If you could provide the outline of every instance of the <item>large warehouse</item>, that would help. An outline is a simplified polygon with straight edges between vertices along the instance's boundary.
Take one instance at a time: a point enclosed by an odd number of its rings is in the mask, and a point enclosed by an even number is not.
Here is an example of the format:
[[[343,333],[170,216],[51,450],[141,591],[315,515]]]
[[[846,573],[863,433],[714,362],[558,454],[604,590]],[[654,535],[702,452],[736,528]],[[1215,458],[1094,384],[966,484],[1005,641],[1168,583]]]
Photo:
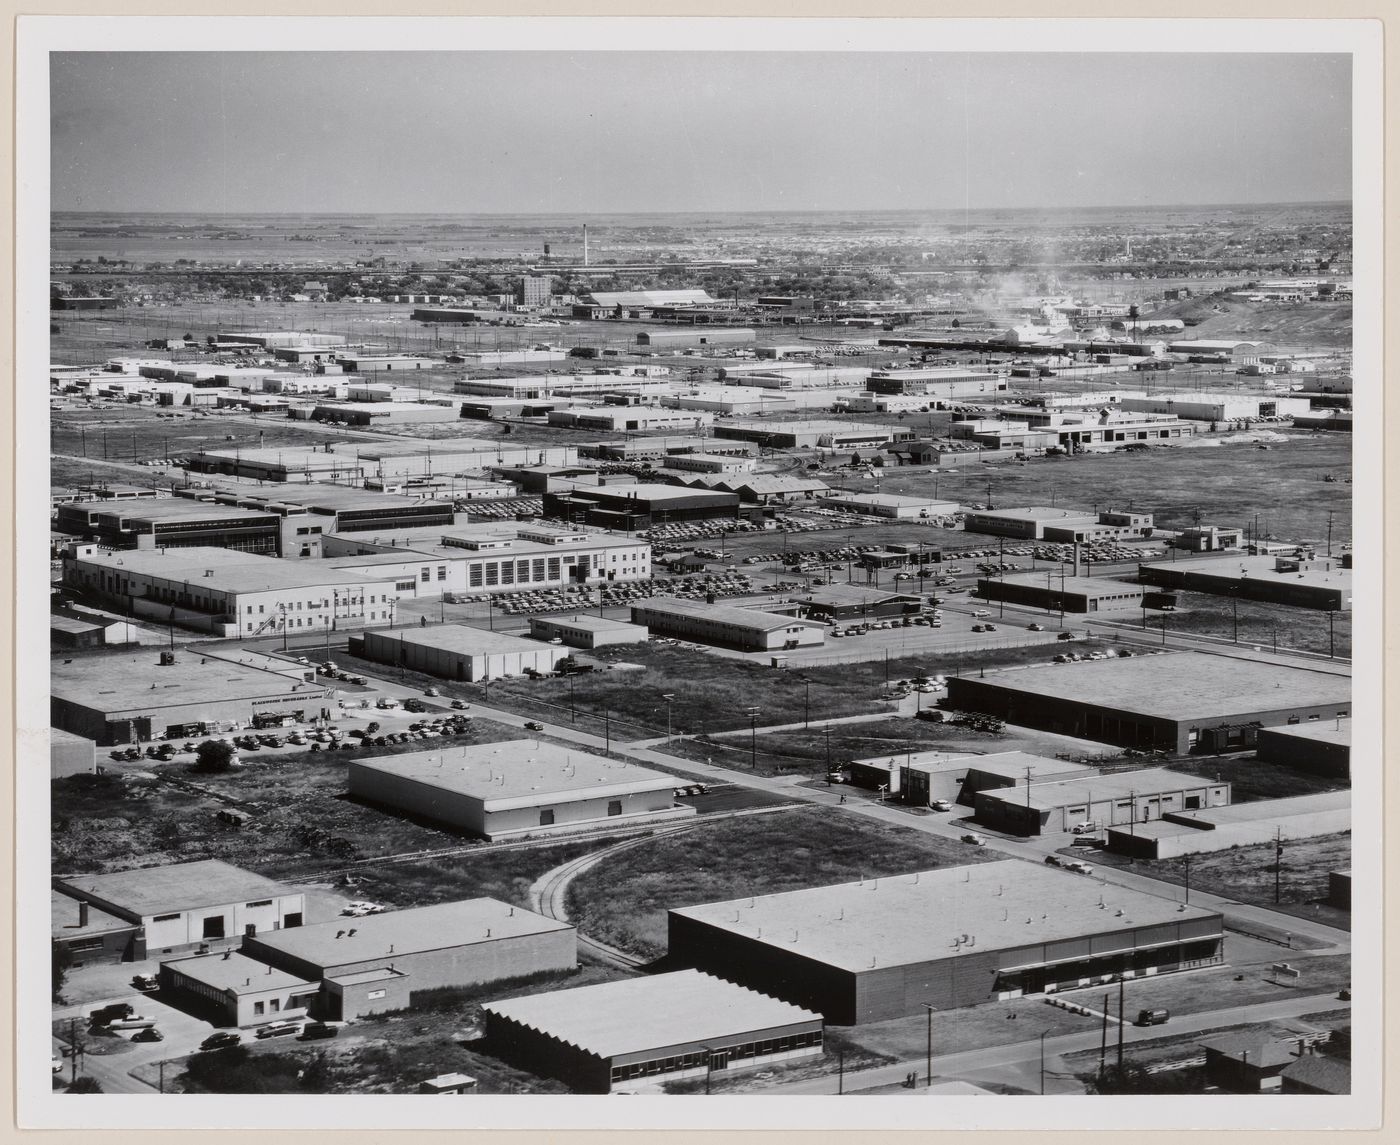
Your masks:
[[[643,625],[654,635],[668,636],[745,651],[779,651],[798,647],[824,644],[826,627],[820,623],[774,612],[672,597],[654,597],[631,605],[632,624]]]
[[[945,1009],[1141,976],[1219,964],[1223,956],[1223,918],[1217,913],[1014,858],[670,910],[668,958],[675,964],[692,966],[822,1013],[828,1022],[851,1025],[923,1013],[925,1004]]]
[[[695,815],[695,807],[674,803],[675,777],[652,770],[539,741],[521,739],[429,752],[349,762],[349,794],[365,801],[398,810],[492,840],[563,833],[640,822],[665,821]]]
[[[281,522],[279,514],[262,508],[198,502],[179,497],[92,501],[58,506],[55,522],[56,530],[96,541],[111,549],[139,549],[213,547],[274,556],[280,554]]]
[[[307,1017],[319,993],[316,983],[276,969],[231,949],[219,954],[208,954],[161,962],[159,977],[161,988],[186,998],[194,1010],[206,1013],[219,1025],[234,1027],[255,1026],[279,1019],[286,1020]]]
[[[328,1018],[343,1020],[374,1012],[407,1007],[411,993],[448,987],[459,987],[572,969],[577,965],[576,930],[570,925],[491,898],[476,898],[329,922],[244,939],[242,953],[263,965],[323,986],[318,1008]]]
[[[221,548],[199,548],[111,553],[87,551],[64,561],[64,582],[136,615],[229,638],[288,633],[322,636],[327,632],[391,624],[397,595],[394,579],[348,572],[307,561],[291,561]]]
[[[1047,572],[1043,577],[1037,573],[1017,576],[978,578],[976,595],[985,600],[1006,602],[1078,614],[1097,613],[1138,609],[1145,603],[1143,586],[1104,577],[1066,576]]]
[[[292,679],[287,675],[179,651],[170,663],[157,650],[144,650],[136,654],[118,653],[53,661],[51,669],[51,725],[105,746],[143,742],[159,738],[191,738],[254,726],[280,725],[286,720],[301,722],[319,717],[323,709],[335,706],[332,690],[318,683]]]
[[[716,425],[714,432],[716,437],[752,441],[771,448],[818,448],[838,450],[872,447],[911,440],[916,436],[914,430],[898,426],[850,421],[822,420],[800,421],[767,421],[759,419],[750,421],[732,421]]]
[[[972,795],[975,820],[991,828],[1023,836],[1072,831],[1078,825],[1091,822],[1101,827],[1150,823],[1172,814],[1226,806],[1230,801],[1231,784],[1159,768],[1097,774],[983,789]]]
[[[368,632],[351,640],[351,653],[382,663],[402,666],[446,679],[472,682],[524,674],[528,671],[552,673],[557,663],[570,653],[559,646],[466,625],[448,624],[390,632]]]
[[[1173,813],[1158,821],[1108,828],[1106,836],[1110,851],[1152,860],[1170,859],[1183,855],[1221,851],[1237,847],[1272,843],[1277,839],[1291,841],[1350,831],[1351,823],[1351,791],[1342,790],[1288,798],[1263,800],[1191,812]]]
[[[948,702],[952,708],[983,712],[1016,724],[1127,747],[1161,749],[1178,755],[1253,747],[1260,728],[1349,716],[1351,701],[1350,679],[1327,671],[1191,651],[1171,654],[1038,667],[990,678],[955,677],[949,680]]]
[[[1259,730],[1257,758],[1262,761],[1281,764],[1324,774],[1346,776],[1350,774],[1351,719],[1338,719]]]
[[[1332,611],[1350,611],[1352,604],[1352,572],[1340,558],[1312,557],[1245,556],[1230,554],[1142,564],[1137,567],[1142,584]]]
[[[556,616],[530,617],[530,635],[536,640],[552,642],[557,640],[570,647],[590,650],[610,645],[645,642],[649,635],[645,627],[603,617],[583,614]]]
[[[602,1094],[645,1086],[821,1056],[823,1049],[823,1025],[821,1015],[693,969],[513,998],[483,1005],[487,1041],[496,1054],[533,1072],[561,1079],[577,1092]]]
[[[54,877],[54,892],[137,927],[122,955],[124,960],[140,961],[151,956],[238,941],[248,934],[299,928],[304,922],[305,896],[273,880],[214,859],[116,872]]]
[[[1052,541],[1066,543],[1142,538],[1152,536],[1153,518],[1152,514],[1110,510],[1095,513],[1052,507],[1034,506],[1014,509],[967,511],[964,516],[964,531],[1019,539]]]
[[[545,517],[633,533],[659,525],[699,521],[739,520],[741,514],[739,497],[732,493],[705,491],[658,484],[640,483],[615,486],[574,486],[566,491],[545,493],[543,507]]]

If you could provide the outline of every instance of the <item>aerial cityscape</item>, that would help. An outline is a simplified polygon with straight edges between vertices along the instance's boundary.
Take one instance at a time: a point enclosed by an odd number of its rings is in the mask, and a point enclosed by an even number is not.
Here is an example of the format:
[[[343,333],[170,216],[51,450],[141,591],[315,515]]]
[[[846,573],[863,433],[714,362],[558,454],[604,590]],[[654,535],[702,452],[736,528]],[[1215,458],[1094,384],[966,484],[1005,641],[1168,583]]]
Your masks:
[[[350,188],[337,198],[209,200],[229,140],[194,147],[210,178],[110,165],[77,108],[151,74],[149,57],[56,62],[48,309],[51,1052],[55,1094],[820,1095],[1343,1095],[1352,1093],[1353,216],[1348,183],[1221,184],[1140,168],[1141,196],[1108,200],[1032,179],[1015,198],[938,197],[911,206],[895,155],[846,155],[900,186],[887,200],[787,199],[695,198],[678,157],[671,199],[592,209],[607,179],[669,161],[656,141],[598,134],[592,159],[554,153],[517,211],[468,195],[454,211],[372,191],[398,173],[328,136]],[[310,95],[276,145],[300,156],[317,101]],[[1306,71],[1311,102],[1350,110],[1323,70]],[[1279,132],[1330,131],[1281,107]],[[1081,136],[1090,173],[1112,150]],[[997,115],[1039,122],[1009,94]],[[564,208],[575,168],[591,192]],[[503,129],[529,133],[531,101]],[[366,79],[366,106],[396,84]]]

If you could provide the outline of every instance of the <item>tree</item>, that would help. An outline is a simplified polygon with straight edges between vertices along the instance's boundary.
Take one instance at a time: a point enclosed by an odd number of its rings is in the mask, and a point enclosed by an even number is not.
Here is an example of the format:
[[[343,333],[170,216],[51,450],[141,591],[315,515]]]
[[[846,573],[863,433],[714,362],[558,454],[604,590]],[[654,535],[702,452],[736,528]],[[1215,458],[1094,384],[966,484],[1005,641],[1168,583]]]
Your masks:
[[[67,972],[72,962],[71,953],[66,945],[55,942],[52,946],[52,1001],[56,1003],[62,1002],[62,991],[66,981]]]
[[[77,1077],[69,1086],[66,1092],[73,1093],[102,1094],[104,1090],[100,1082],[95,1078],[88,1076]]]
[[[228,772],[232,767],[235,751],[231,744],[220,740],[206,740],[196,748],[196,761],[192,768],[194,772],[205,774]]]

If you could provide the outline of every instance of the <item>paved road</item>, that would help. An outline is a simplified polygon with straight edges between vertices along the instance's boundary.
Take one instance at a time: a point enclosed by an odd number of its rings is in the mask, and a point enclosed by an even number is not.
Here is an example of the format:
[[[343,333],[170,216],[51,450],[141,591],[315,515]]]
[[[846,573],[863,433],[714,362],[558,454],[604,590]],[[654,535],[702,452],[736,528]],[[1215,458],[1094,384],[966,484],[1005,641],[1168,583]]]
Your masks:
[[[1125,1044],[1212,1030],[1227,1026],[1296,1017],[1313,1012],[1349,1008],[1349,1003],[1339,1001],[1333,994],[1292,997],[1273,1002],[1173,1017],[1169,1028],[1123,1026]],[[1025,1077],[1024,1065],[1034,1062],[1037,1070],[1042,1046],[1039,1038],[932,1058],[932,1076],[940,1080],[974,1076],[980,1080],[996,1080],[998,1073],[1012,1075],[1015,1084]],[[842,1087],[847,1094],[899,1084],[912,1069],[923,1079],[926,1061],[921,1057],[846,1074]],[[1097,1027],[1083,1032],[1046,1038],[1044,1047],[1048,1062],[1054,1056],[1099,1049],[1102,1031]],[[764,1095],[835,1094],[838,1087],[838,1078],[830,1075],[761,1088]],[[1116,1045],[1116,1033],[1110,1033],[1110,1045]]]

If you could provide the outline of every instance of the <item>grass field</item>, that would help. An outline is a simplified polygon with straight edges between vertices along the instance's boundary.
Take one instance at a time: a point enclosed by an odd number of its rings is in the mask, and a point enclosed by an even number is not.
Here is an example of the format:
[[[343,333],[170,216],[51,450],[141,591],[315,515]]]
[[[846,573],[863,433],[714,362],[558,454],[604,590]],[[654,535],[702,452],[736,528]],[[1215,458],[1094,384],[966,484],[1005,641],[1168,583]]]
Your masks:
[[[1251,904],[1274,906],[1275,856],[1272,842],[1191,856],[1190,879],[1192,888]],[[1283,865],[1279,875],[1280,903],[1296,906],[1318,904],[1327,897],[1329,871],[1350,868],[1352,861],[1351,837],[1349,833],[1284,841]],[[1131,870],[1178,886],[1184,883],[1184,865],[1181,859],[1130,861],[1108,852],[1099,852],[1094,861]],[[1307,916],[1334,925],[1348,924],[1347,915],[1322,904],[1317,911],[1309,911]]]
[[[1351,785],[1347,778],[1319,775],[1277,764],[1260,761],[1251,756],[1234,757],[1184,758],[1170,763],[1171,769],[1206,778],[1228,781],[1232,786],[1232,802],[1239,803],[1307,795],[1347,788]]]
[[[634,847],[583,873],[569,890],[569,914],[585,932],[615,947],[650,959],[666,952],[666,910],[753,894],[769,894],[845,881],[989,860],[974,848],[910,830],[877,824],[832,810],[806,809],[774,816],[733,819]]]
[[[1351,655],[1352,615],[1351,611],[1335,613],[1329,624],[1329,614],[1319,610],[1243,600],[1239,601],[1195,592],[1180,592],[1178,598],[1177,611],[1168,618],[1168,630],[1233,639],[1238,625],[1238,643],[1265,648],[1296,649],[1345,658]],[[1155,615],[1148,622],[1150,627],[1159,617]]]
[[[1326,541],[1329,509],[1334,512],[1333,543],[1351,540],[1350,499],[1351,443],[1345,434],[1290,434],[1288,443],[1261,452],[1252,445],[1156,449],[1144,454],[1092,454],[1019,466],[981,466],[940,476],[939,494],[966,504],[987,502],[989,486],[992,503],[1000,507],[1051,504],[1086,508],[1111,506],[1153,512],[1155,523],[1171,530],[1191,526],[1200,514],[1202,524],[1252,526],[1257,512],[1261,535],[1291,540]],[[881,491],[888,493],[927,494],[934,488],[930,475],[901,475],[896,469],[886,472]],[[1335,482],[1323,481],[1328,474],[1338,478]]]
[[[66,872],[94,871],[154,862],[169,863],[216,857],[281,878],[355,858],[461,845],[463,836],[370,808],[344,798],[348,759],[391,754],[389,748],[364,751],[247,757],[243,770],[212,776],[190,775],[188,762],[148,766],[149,777],[77,776],[52,782],[51,843],[53,869]],[[517,730],[478,719],[468,734],[453,741],[461,745],[517,738]],[[240,830],[219,821],[215,812],[230,805],[251,812],[253,820]]]

